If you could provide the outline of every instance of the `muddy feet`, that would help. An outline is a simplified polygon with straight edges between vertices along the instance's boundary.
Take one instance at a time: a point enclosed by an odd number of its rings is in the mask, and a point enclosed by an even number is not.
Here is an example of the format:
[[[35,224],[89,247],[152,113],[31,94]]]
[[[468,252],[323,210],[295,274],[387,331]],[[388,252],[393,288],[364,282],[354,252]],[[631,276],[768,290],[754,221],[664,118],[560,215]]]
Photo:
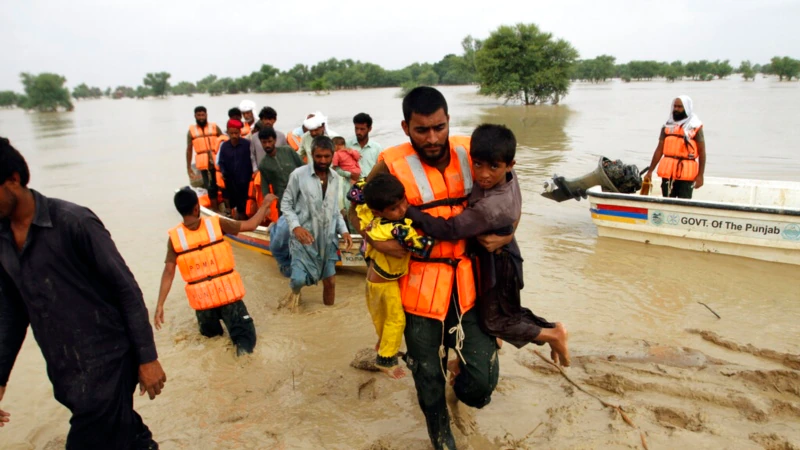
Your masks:
[[[287,309],[291,312],[294,313],[298,311],[300,304],[300,293],[295,293],[291,291],[280,300],[278,305],[278,309]]]
[[[453,386],[456,378],[460,372],[460,368],[459,361],[457,358],[452,360],[448,361],[447,365],[448,379],[450,386]]]
[[[465,436],[469,436],[475,433],[477,425],[472,413],[471,409],[461,404],[451,386],[445,386],[445,392],[446,400],[453,423],[460,432]],[[448,363],[449,368],[450,363]]]
[[[385,367],[377,365],[375,367],[386,375],[392,379],[398,379],[405,378],[406,374],[405,370],[400,367],[399,365],[395,365],[390,367]]]

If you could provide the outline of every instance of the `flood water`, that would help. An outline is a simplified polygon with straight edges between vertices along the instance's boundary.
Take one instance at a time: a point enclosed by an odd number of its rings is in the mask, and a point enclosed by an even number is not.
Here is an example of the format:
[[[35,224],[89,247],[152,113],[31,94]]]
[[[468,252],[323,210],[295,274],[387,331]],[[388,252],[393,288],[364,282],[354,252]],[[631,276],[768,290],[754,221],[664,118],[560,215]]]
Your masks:
[[[452,134],[469,134],[480,122],[503,123],[513,130],[519,143],[516,168],[523,190],[523,217],[517,233],[526,263],[523,302],[541,316],[568,324],[573,354],[589,356],[633,352],[631,343],[643,341],[674,347],[703,345],[685,329],[708,329],[736,342],[796,354],[800,351],[800,283],[795,266],[598,238],[585,201],[556,203],[540,197],[542,183],[554,174],[578,177],[594,169],[601,155],[643,168],[648,165],[674,96],[688,94],[705,125],[708,161],[705,175],[795,181],[800,177],[800,85],[761,78],[749,83],[734,78],[711,82],[575,84],[560,106],[523,107],[476,95],[475,87],[441,87],[449,103]],[[166,327],[155,333],[161,360],[169,378],[164,395],[153,402],[137,400],[137,408],[164,448],[412,448],[427,448],[425,428],[410,377],[397,383],[379,378],[371,401],[358,396],[358,384],[370,376],[347,367],[356,350],[372,345],[376,339],[363,301],[363,277],[345,272],[337,279],[337,308],[326,310],[321,306],[321,287],[303,290],[304,313],[293,315],[277,311],[276,304],[287,288],[272,259],[236,248],[236,260],[248,292],[245,298],[260,335],[254,357],[236,360],[226,338],[207,340],[200,337],[178,279],[167,302]],[[173,97],[169,99],[80,101],[72,113],[36,114],[13,110],[0,110],[0,133],[25,155],[31,169],[31,187],[49,195],[89,206],[103,220],[142,288],[151,315],[155,308],[168,230],[180,220],[171,202],[174,189],[186,184],[185,163],[186,133],[196,105],[206,105],[210,120],[224,125],[227,110],[246,98],[278,110],[277,128],[286,132],[298,126],[307,113],[318,109],[329,117],[329,128],[352,137],[352,116],[363,111],[374,117],[372,138],[386,147],[405,141],[398,88],[331,93],[327,95],[299,94]],[[13,422],[0,431],[2,449],[62,448],[70,414],[54,400],[39,351],[30,333],[11,376],[3,407],[12,412]],[[477,413],[478,427],[489,441],[508,432],[521,438],[541,420],[516,414],[510,388],[523,398],[534,398],[547,382],[557,386],[558,380],[522,381],[542,376],[518,365],[524,351],[508,348],[501,355],[501,387],[490,405]],[[602,438],[604,422],[585,438],[594,443],[582,448],[618,446]],[[581,446],[555,432],[542,448]],[[722,443],[704,435],[685,442]],[[708,303],[723,319],[718,319],[697,302]],[[476,449],[496,446],[470,441]],[[745,365],[745,356],[727,355]]]

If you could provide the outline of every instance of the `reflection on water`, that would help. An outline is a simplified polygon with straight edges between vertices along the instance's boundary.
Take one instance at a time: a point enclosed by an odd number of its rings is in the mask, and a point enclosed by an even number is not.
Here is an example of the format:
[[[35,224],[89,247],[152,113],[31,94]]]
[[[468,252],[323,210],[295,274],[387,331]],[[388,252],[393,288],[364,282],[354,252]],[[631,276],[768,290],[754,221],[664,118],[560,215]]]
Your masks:
[[[27,114],[35,131],[35,135],[37,139],[55,138],[74,134],[78,131],[75,126],[75,114],[68,112],[54,112],[50,113],[33,113]]]

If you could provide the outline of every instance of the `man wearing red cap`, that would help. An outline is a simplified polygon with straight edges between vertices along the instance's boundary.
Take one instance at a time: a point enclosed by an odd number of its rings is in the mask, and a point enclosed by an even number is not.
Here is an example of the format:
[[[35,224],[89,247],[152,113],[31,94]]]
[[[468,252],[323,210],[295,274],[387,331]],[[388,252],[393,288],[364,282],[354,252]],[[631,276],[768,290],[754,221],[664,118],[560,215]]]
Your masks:
[[[242,122],[232,118],[227,124],[227,132],[229,139],[220,146],[219,159],[218,163],[228,192],[228,197],[234,210],[233,218],[240,220],[246,220],[246,204],[248,196],[248,188],[253,172],[253,165],[250,152],[250,140],[241,137]]]

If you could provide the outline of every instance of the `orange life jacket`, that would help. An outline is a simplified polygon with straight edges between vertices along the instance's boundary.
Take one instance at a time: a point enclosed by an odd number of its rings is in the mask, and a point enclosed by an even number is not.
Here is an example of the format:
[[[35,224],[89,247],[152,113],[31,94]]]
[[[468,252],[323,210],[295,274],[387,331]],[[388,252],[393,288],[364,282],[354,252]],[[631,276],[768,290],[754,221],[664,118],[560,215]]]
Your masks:
[[[302,135],[299,136],[294,134],[293,130],[286,134],[286,138],[288,145],[289,145],[296,151],[299,149],[302,137]]]
[[[191,307],[196,310],[204,310],[219,307],[238,301],[244,297],[245,291],[240,275],[234,269],[235,264],[232,249],[229,243],[224,240],[218,216],[202,218],[199,229],[191,230],[182,223],[169,231],[170,240],[177,255],[177,264],[184,280],[187,284],[185,290]]]
[[[698,154],[698,142],[694,139],[697,133],[702,127],[692,130],[687,139],[682,128],[682,126],[665,128],[665,136],[663,150],[663,157],[658,166],[657,175],[662,178],[675,180],[694,181],[699,172],[699,165],[697,160]]]
[[[251,127],[246,121],[242,121],[243,125],[241,129],[241,133],[240,137],[244,138],[250,135],[251,131]]]
[[[389,171],[404,184],[408,202],[423,209],[429,214],[435,217],[449,218],[460,214],[464,209],[473,184],[469,151],[469,137],[450,137],[450,162],[443,174],[437,169],[424,164],[409,143],[390,148],[381,153],[378,159],[385,161]],[[411,258],[408,274],[399,279],[403,307],[408,313],[444,321],[451,302],[453,283],[457,285],[461,314],[474,307],[476,294],[472,263],[466,255],[466,241],[437,241],[430,256],[427,260]]]
[[[209,121],[204,129],[195,124],[190,126],[189,131],[192,137],[192,145],[195,152],[195,162],[198,170],[208,170],[209,158],[216,154],[218,147],[217,125]]]
[[[216,157],[215,159],[215,164],[216,174],[215,174],[217,186],[220,190],[225,188],[225,184],[220,167],[216,162]],[[230,140],[229,135],[221,135],[218,140],[219,143],[218,148],[215,152],[215,156],[221,147],[222,143]]]
[[[246,216],[251,217],[256,213],[263,202],[263,198],[262,183],[260,171],[254,172],[254,174],[248,187],[248,199],[246,205]],[[278,220],[277,200],[271,204],[270,210],[262,224],[267,224]],[[269,188],[269,192],[273,193],[272,185]]]

